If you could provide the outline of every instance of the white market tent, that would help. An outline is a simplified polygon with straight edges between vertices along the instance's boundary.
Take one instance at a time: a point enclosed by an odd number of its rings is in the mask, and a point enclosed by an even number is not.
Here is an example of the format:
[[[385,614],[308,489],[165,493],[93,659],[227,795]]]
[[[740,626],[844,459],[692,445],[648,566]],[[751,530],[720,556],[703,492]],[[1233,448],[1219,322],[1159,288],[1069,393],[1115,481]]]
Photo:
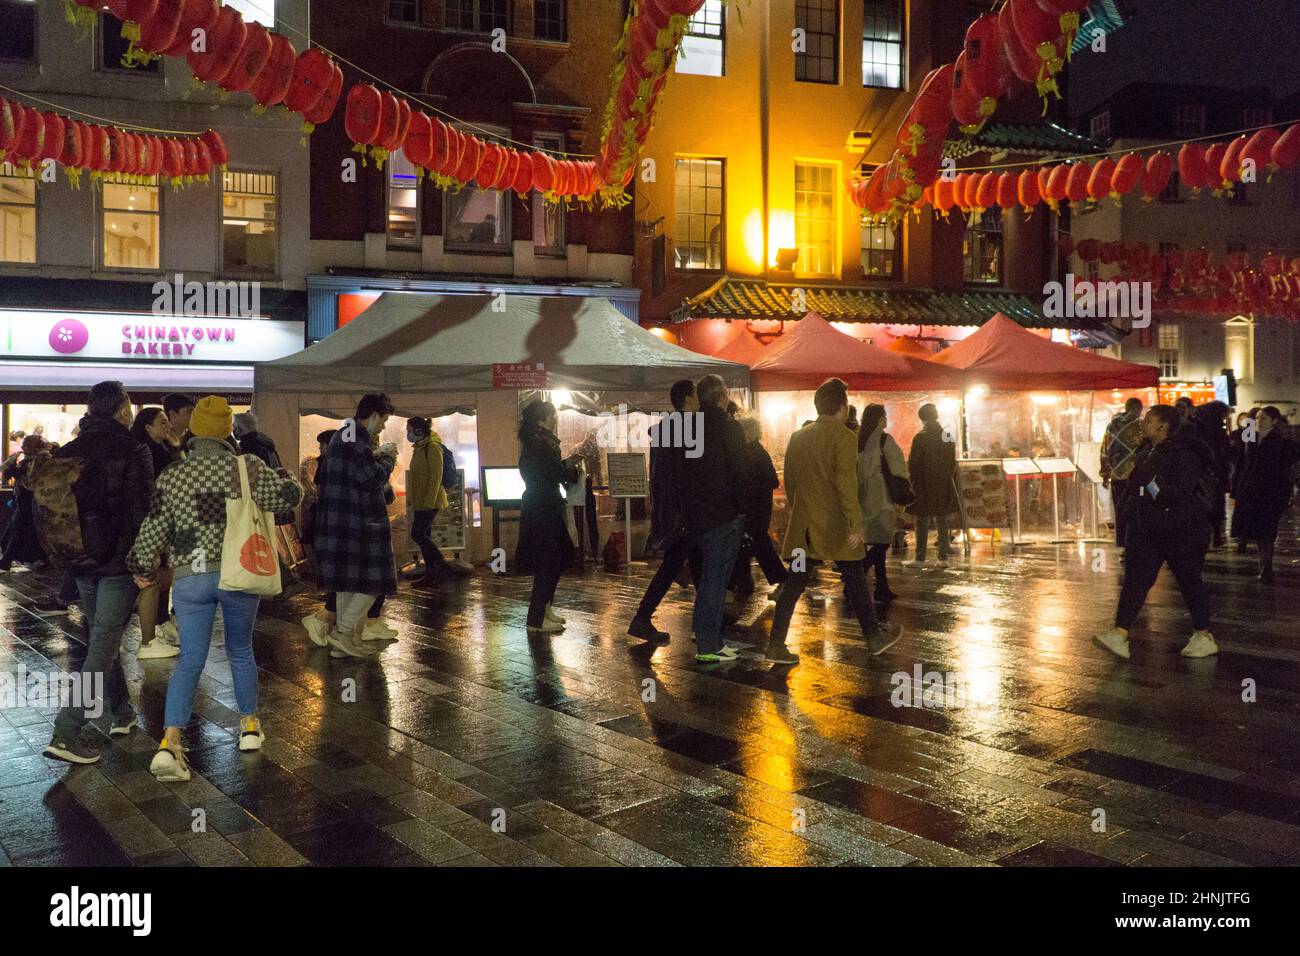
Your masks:
[[[299,353],[256,366],[254,403],[261,430],[273,437],[286,462],[299,462],[299,418],[312,413],[338,419],[350,417],[363,393],[383,391],[391,397],[399,415],[435,417],[457,410],[478,414],[479,464],[514,466],[519,461],[515,432],[519,408],[535,393],[493,388],[493,364],[542,363],[547,371],[547,388],[580,393],[582,406],[615,410],[619,402],[641,411],[669,410],[668,391],[674,381],[716,373],[731,387],[748,387],[750,371],[746,366],[705,356],[662,340],[623,315],[606,299],[571,296],[470,295],[388,292],[344,328]]]

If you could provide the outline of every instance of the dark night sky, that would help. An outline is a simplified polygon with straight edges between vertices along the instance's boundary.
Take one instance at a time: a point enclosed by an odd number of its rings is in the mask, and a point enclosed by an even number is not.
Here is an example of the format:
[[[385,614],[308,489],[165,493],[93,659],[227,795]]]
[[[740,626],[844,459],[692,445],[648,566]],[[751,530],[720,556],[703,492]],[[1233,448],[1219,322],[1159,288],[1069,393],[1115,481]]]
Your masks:
[[[1300,87],[1296,53],[1300,52],[1300,0],[1128,0],[1126,5],[1136,13],[1122,29],[1107,38],[1107,52],[1101,55],[1086,50],[1069,64],[1071,111],[1076,116],[1131,82],[1200,83],[1231,88],[1266,86],[1277,96],[1290,96]]]

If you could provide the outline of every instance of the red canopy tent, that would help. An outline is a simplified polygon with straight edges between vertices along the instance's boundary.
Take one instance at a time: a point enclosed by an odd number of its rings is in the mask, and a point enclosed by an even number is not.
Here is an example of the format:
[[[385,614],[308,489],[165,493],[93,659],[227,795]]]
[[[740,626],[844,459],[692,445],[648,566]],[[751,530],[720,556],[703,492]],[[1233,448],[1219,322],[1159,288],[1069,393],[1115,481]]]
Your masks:
[[[886,347],[886,351],[928,360],[933,359],[935,352],[923,345],[914,338],[910,337],[901,337],[896,339]]]
[[[712,353],[714,357],[751,366],[766,349],[767,345],[755,337],[744,325],[740,324],[738,333],[733,335],[721,348]]]
[[[963,374],[927,361],[887,351],[836,330],[817,313],[810,312],[774,343],[763,350],[759,358],[752,366],[752,385],[758,391],[814,389],[831,377],[839,377],[854,391],[884,391],[959,390]]]
[[[1048,340],[1029,331],[1001,313],[997,313],[968,338],[933,357],[932,362],[964,371],[966,386],[983,385],[992,390],[1013,391],[1092,391],[1105,389],[1152,388],[1159,386],[1158,368],[1108,358]]]

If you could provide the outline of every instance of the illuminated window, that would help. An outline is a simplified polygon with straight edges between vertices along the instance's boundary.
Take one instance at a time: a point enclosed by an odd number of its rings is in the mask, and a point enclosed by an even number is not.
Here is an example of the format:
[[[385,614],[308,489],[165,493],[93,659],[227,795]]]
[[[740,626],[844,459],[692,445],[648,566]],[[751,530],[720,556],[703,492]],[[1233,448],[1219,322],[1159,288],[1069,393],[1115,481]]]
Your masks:
[[[36,190],[35,179],[31,176],[19,176],[16,170],[7,163],[0,163],[0,261],[14,263],[36,263]]]
[[[864,0],[864,12],[862,58],[863,85],[869,87],[902,89],[904,85],[903,52],[904,46],[903,23],[903,0]]]
[[[538,39],[560,42],[567,40],[566,0],[534,0],[534,36]]]
[[[796,28],[803,31],[804,48],[802,52],[796,51],[796,80],[801,81],[833,84],[838,82],[839,50],[839,0],[796,0],[795,17]]]
[[[675,180],[676,240],[674,245],[677,269],[719,270],[723,267],[725,222],[724,205],[725,161],[721,159],[695,158],[677,158]]]
[[[100,205],[102,226],[101,267],[109,269],[158,270],[160,258],[160,215],[161,192],[157,184],[157,177],[150,177],[148,184],[104,184]]]
[[[533,221],[533,239],[535,256],[562,257],[566,255],[564,232],[564,205],[560,203],[545,204],[541,194],[534,190],[531,195],[531,202]],[[563,137],[559,134],[538,134],[533,141],[533,145],[538,148],[552,152],[561,152],[564,147]]]
[[[1158,326],[1158,343],[1159,357],[1158,361],[1161,378],[1177,378],[1180,374],[1181,340],[1180,327],[1177,323],[1169,322],[1161,322]]]
[[[836,255],[837,196],[835,166],[820,164],[797,164],[795,168],[795,243],[799,254],[794,268],[797,276],[835,276],[838,271]]]
[[[275,173],[228,170],[222,176],[223,273],[230,275],[236,274],[270,277],[278,274],[277,178]]]
[[[457,191],[447,192],[444,197],[444,246],[449,251],[496,254],[508,254],[511,250],[511,205],[507,193],[500,190],[489,190],[469,184]],[[500,141],[509,134],[505,130],[485,131],[481,128],[464,130],[482,139]]]
[[[121,35],[124,26],[119,20],[105,13],[100,13],[97,32],[99,41],[100,67],[106,70],[117,70],[142,74],[160,75],[161,58],[156,58],[144,65],[125,66],[123,60],[130,47],[130,41]]]
[[[895,279],[901,276],[901,260],[903,225],[894,226],[888,223],[874,222],[863,225],[861,231],[861,261],[864,277],[878,279]]]
[[[406,158],[402,150],[390,154],[388,161],[388,189],[387,226],[388,246],[393,247],[419,248],[421,243],[420,216],[420,188],[414,165]]]
[[[0,0],[0,60],[15,60],[32,61],[36,59],[36,31],[37,15],[36,4],[30,0]]]
[[[974,284],[999,284],[1001,280],[1002,240],[1002,211],[998,206],[987,210],[972,224],[967,225],[963,242],[963,260],[964,282]]]
[[[394,23],[409,24],[420,24],[420,7],[419,0],[388,0],[387,7],[387,20]]]
[[[704,5],[689,19],[686,33],[682,42],[676,67],[677,73],[711,76],[723,76],[725,72],[725,9],[721,0],[705,0]]]
[[[276,0],[224,0],[224,6],[231,7],[241,14],[245,22],[256,21],[271,29],[275,27]]]
[[[489,33],[498,28],[509,31],[509,0],[446,0],[444,15],[444,24],[449,29],[471,32]]]

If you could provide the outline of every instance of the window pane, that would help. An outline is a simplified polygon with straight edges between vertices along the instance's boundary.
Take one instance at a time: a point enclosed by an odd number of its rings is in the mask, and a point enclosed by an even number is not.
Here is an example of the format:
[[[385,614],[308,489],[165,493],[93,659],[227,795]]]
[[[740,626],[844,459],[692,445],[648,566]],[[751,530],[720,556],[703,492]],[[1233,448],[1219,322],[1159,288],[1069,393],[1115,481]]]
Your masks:
[[[7,164],[0,164],[0,261],[22,263],[36,263],[36,188],[34,178],[18,176],[13,168]]]
[[[974,225],[968,225],[963,239],[963,269],[965,282],[979,284],[998,284],[1001,278],[1002,230],[1002,209],[993,208],[986,211]]]
[[[239,11],[246,22],[256,21],[271,29],[275,27],[275,0],[223,0],[224,5]]]
[[[718,270],[722,268],[724,227],[723,176],[723,159],[691,159],[676,160],[676,252],[678,268]]]
[[[402,150],[390,154],[388,165],[389,187],[388,212],[388,236],[391,245],[420,246],[419,212],[419,184],[413,164],[407,159]]]
[[[36,48],[36,4],[27,0],[0,0],[0,59],[34,60]]]
[[[228,170],[223,175],[222,209],[223,213],[223,268],[226,273],[252,274],[270,276],[278,275],[278,230],[275,173]]]
[[[116,70],[123,70],[145,74],[159,74],[161,59],[154,59],[144,66],[136,65],[132,67],[124,66],[122,61],[130,46],[130,42],[122,36],[123,24],[112,16],[100,13],[98,29],[100,52],[100,64],[103,69]]]
[[[705,0],[704,6],[688,21],[688,28],[682,42],[676,68],[678,73],[713,76],[723,76],[725,71],[725,11],[721,0]]]
[[[833,186],[834,167],[821,165],[797,164],[795,172],[795,242],[800,254],[795,266],[796,274],[833,276],[836,269],[835,243],[836,227],[835,217],[836,199]]]
[[[838,79],[839,0],[796,0],[795,17],[796,27],[804,31],[806,52],[796,53],[796,80],[814,82],[836,83]]]
[[[420,23],[419,4],[418,0],[388,0],[388,20],[399,23]]]
[[[554,41],[564,41],[567,37],[566,0],[534,0],[534,34],[536,38]]]

